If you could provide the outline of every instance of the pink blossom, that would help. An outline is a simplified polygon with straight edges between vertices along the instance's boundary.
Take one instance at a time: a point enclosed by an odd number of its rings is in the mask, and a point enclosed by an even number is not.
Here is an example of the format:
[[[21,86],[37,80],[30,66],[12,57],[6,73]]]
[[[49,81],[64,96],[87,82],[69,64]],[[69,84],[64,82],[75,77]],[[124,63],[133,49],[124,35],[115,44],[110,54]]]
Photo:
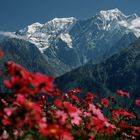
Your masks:
[[[95,105],[91,104],[89,104],[89,110],[88,108],[89,112],[91,112],[94,116],[95,114],[97,118],[103,121],[106,120],[106,119],[102,113],[101,113],[100,109],[96,108]]]
[[[80,117],[78,112],[73,112],[75,113],[70,113],[71,121],[72,124],[75,125],[80,125],[81,121],[82,121],[81,117]]]
[[[68,119],[68,115],[63,111],[57,110],[55,115],[57,115],[55,117],[59,119],[59,123],[62,125],[64,125],[66,123],[66,119]]]

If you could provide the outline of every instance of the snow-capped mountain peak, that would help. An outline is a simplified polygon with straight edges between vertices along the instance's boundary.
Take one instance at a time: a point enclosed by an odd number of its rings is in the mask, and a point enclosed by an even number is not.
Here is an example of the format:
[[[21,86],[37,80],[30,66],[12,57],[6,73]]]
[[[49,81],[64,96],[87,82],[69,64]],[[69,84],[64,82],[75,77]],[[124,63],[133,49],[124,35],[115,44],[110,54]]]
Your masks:
[[[42,27],[44,25],[38,22],[36,22],[28,26],[29,28],[29,26],[32,27]]]
[[[102,10],[98,13],[105,14],[122,14],[122,13],[119,9],[115,8],[116,9],[106,10]]]
[[[98,13],[90,20],[84,20],[85,24],[85,25],[81,25],[81,19],[80,21],[73,17],[61,18],[55,18],[49,21],[44,24],[38,23],[38,22],[28,26],[26,28],[19,30],[16,34],[23,36],[32,43],[36,45],[41,51],[43,53],[49,46],[59,48],[59,45],[57,46],[58,41],[60,40],[66,43],[68,48],[74,48],[73,44],[74,40],[78,40],[72,35],[76,35],[80,30],[84,33],[82,36],[85,34],[87,37],[85,38],[89,41],[91,40],[90,44],[91,44],[94,49],[94,46],[92,45],[96,44],[96,41],[101,40],[101,39],[106,37],[106,40],[110,40],[116,32],[123,32],[123,34],[121,35],[131,32],[135,34],[138,38],[140,35],[140,18],[135,14],[127,16],[120,11],[119,9],[115,8],[116,9],[108,10],[103,10]],[[91,21],[90,25],[86,22],[88,22]],[[71,35],[71,31],[76,33],[72,34]],[[76,31],[75,30],[75,29],[80,29]],[[86,24],[89,26],[85,26]],[[94,33],[92,36],[92,32]],[[81,35],[79,35],[79,39],[80,37]]]
[[[35,23],[33,23],[33,24],[28,26],[28,32],[35,32],[37,29],[42,27],[44,25],[38,22]]]
[[[100,17],[101,16],[106,20],[110,20],[117,19],[121,18],[122,19],[127,17],[118,9],[116,7],[115,9],[109,10],[103,10],[99,12]]]
[[[36,32],[36,31],[40,29],[40,28],[44,25],[38,22],[37,22],[35,23],[34,23],[28,26],[23,29],[22,29],[17,32],[18,34],[23,36],[24,34],[28,39],[31,35],[32,34]]]
[[[109,31],[113,30],[112,31],[117,28],[117,29],[121,30],[121,28],[125,28],[125,33],[133,32],[138,38],[140,35],[140,19],[136,14],[128,15],[128,16],[122,13],[119,9],[115,8],[116,9],[108,10],[103,10],[96,14],[96,16],[94,18],[95,22],[94,22],[97,26],[99,30]],[[97,19],[99,20],[96,20]]]
[[[56,23],[66,24],[70,22],[73,22],[78,19],[74,18],[75,17],[69,17],[67,18],[55,18],[48,22],[47,23],[51,22]]]
[[[48,23],[43,24],[36,22],[38,23],[34,23],[28,26],[27,27],[16,32],[16,34],[23,36],[25,36],[29,41],[37,46],[41,51],[42,52],[52,44],[51,41],[52,43],[55,38],[56,40],[58,36],[59,37],[65,42],[70,46],[68,47],[72,47],[72,41],[70,35],[68,34],[71,29],[74,25],[76,23],[77,19],[73,17],[68,17],[70,18],[54,18],[53,20],[46,22]]]
[[[77,20],[76,18],[72,17],[68,18],[54,18],[53,20],[49,21],[48,22],[44,24],[43,28],[47,28],[48,31],[50,28],[51,32],[52,30],[58,33],[59,31],[63,31],[61,30],[68,32],[66,31],[70,30],[70,28],[74,25]]]

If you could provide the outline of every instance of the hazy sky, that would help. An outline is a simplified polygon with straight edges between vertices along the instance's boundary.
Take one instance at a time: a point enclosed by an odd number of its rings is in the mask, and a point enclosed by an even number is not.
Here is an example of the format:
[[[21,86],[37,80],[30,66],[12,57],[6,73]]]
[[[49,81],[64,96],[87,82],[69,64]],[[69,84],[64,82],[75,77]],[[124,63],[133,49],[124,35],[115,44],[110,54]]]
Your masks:
[[[135,13],[140,16],[140,0],[0,0],[0,30],[3,31],[15,31],[35,22],[37,22],[44,23],[56,17],[68,17],[72,16],[81,19],[94,16],[95,14],[101,10],[103,10],[117,8],[119,9],[126,14],[131,14]]]

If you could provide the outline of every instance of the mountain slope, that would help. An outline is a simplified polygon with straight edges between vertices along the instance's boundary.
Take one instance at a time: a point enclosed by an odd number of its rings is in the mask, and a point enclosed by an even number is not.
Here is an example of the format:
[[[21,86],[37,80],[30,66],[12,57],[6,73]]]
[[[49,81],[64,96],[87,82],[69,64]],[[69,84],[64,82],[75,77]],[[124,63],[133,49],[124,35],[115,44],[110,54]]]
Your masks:
[[[114,55],[105,61],[99,64],[94,65],[90,63],[64,75],[56,79],[56,85],[61,89],[65,90],[73,88],[81,88],[88,91],[96,91],[99,95],[100,96],[105,96],[109,93],[115,92],[119,89],[125,90],[126,91],[130,91],[130,92],[133,98],[134,97],[139,93],[140,89],[140,37],[138,40],[133,43],[127,48],[120,53]]]
[[[2,35],[1,33],[0,38],[0,50],[1,50],[5,53],[5,57],[1,60],[0,61],[2,61],[4,62],[9,61],[13,61],[23,66],[30,71],[35,72],[39,72],[50,75],[57,76],[57,74],[61,74],[63,70],[58,67],[58,70],[57,68],[57,64],[52,61],[46,59],[41,53],[35,45],[29,42],[19,38],[15,38],[8,36]],[[1,62],[0,65],[3,65],[3,63]]]

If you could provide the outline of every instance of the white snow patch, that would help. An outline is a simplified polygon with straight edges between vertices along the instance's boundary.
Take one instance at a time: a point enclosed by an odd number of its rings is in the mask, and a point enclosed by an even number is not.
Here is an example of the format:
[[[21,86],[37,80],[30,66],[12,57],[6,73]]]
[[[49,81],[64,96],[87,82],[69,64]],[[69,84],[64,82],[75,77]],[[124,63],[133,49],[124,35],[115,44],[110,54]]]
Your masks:
[[[122,21],[118,22],[120,25],[126,28],[128,28],[128,30],[133,31],[131,32],[135,32],[133,33],[138,37],[140,37],[140,18],[137,18],[135,19],[130,22],[126,21]]]
[[[35,32],[36,32],[37,29],[42,27],[44,25],[42,24],[41,24],[37,22],[38,23],[35,23],[31,25],[28,26],[28,32],[31,34]]]
[[[61,32],[60,37],[65,43],[68,43],[66,44],[70,47],[68,48],[73,48],[72,45],[72,41],[71,37],[68,33],[64,34],[63,35]]]
[[[134,27],[140,27],[140,18],[136,18],[138,19],[135,19],[131,21],[131,25]]]
[[[124,27],[128,27],[129,26],[127,21],[120,21],[117,23]]]
[[[100,11],[100,13],[105,19],[105,20],[109,21],[114,19],[118,19],[116,18],[121,15],[121,16],[126,17],[119,9],[116,8],[111,10],[105,10],[107,11],[104,10]]]

